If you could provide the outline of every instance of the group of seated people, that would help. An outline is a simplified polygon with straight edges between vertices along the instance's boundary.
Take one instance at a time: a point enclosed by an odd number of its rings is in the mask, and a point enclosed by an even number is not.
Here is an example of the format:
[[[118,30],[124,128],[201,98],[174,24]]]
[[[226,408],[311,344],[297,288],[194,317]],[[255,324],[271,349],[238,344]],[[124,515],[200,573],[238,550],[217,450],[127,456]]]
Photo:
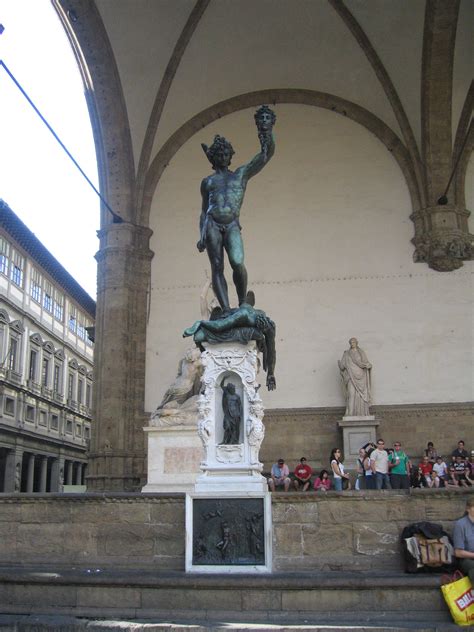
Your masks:
[[[395,442],[392,448],[386,448],[383,439],[378,439],[377,444],[369,443],[360,448],[357,463],[357,477],[355,481],[355,489],[384,489],[435,488],[448,488],[471,487],[474,483],[474,451],[470,453],[465,449],[464,441],[460,440],[448,459],[438,454],[432,442],[428,442],[420,462],[414,465],[403,450],[400,442]],[[340,449],[336,448],[331,451],[329,469],[322,469],[316,477],[306,458],[302,457],[291,475],[283,457],[272,466],[268,484],[270,491],[281,489],[288,491],[292,488],[297,491],[327,491],[332,490],[339,491],[351,489],[351,478],[344,468]]]

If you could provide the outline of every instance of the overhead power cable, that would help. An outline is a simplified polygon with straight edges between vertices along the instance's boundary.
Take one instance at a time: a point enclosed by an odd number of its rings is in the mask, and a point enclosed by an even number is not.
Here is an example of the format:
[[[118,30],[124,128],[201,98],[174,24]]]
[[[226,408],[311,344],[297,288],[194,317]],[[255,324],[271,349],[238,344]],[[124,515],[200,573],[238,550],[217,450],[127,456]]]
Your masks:
[[[0,67],[2,67],[18,89],[53,136],[70,159],[110,213],[111,213],[114,223],[121,223],[124,221],[111,207],[84,171],[49,123],[39,110],[35,104],[7,66],[2,59],[0,61]]]

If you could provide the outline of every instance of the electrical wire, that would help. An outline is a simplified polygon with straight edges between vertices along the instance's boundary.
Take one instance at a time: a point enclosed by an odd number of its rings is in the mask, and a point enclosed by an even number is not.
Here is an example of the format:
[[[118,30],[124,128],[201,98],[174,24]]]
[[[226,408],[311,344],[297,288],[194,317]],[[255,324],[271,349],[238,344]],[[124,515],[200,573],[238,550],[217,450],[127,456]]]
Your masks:
[[[5,71],[14,84],[18,89],[50,132],[73,163],[87,182],[97,195],[108,211],[112,214],[114,223],[122,223],[124,220],[116,213],[113,210],[78,163],[71,153],[64,144],[51,126],[24,89],[7,66],[3,60],[0,60],[0,67],[3,67]]]

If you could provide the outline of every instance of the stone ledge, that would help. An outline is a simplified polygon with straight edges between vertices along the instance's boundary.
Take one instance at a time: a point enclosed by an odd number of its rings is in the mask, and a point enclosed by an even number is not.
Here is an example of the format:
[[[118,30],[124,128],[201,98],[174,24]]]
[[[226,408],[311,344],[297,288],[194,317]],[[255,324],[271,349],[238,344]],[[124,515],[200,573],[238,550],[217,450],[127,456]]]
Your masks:
[[[411,488],[408,490],[362,490],[358,491],[354,490],[338,492],[334,491],[330,491],[324,493],[312,491],[304,492],[285,492],[279,491],[272,493],[272,503],[279,503],[286,502],[290,503],[299,502],[322,502],[326,499],[346,501],[365,501],[370,500],[370,502],[385,501],[389,498],[394,500],[397,498],[424,498],[428,497],[432,498],[452,499],[463,495],[467,496],[474,493],[474,488],[445,489]]]
[[[25,503],[35,503],[54,500],[56,502],[89,502],[91,501],[117,503],[156,502],[184,503],[185,493],[158,493],[144,494],[140,492],[96,492],[74,493],[37,493],[0,493],[0,503],[18,502]]]
[[[327,589],[366,590],[378,588],[402,588],[406,589],[435,588],[441,586],[442,573],[431,573],[409,574],[398,572],[371,571],[345,572],[332,571],[324,572],[278,572],[266,575],[240,575],[217,574],[213,575],[196,573],[190,574],[180,571],[160,571],[147,569],[113,568],[90,569],[86,567],[76,568],[40,565],[26,566],[0,566],[0,584],[44,584],[53,585],[130,586],[175,589],[181,588],[202,589],[222,589],[295,590]]]

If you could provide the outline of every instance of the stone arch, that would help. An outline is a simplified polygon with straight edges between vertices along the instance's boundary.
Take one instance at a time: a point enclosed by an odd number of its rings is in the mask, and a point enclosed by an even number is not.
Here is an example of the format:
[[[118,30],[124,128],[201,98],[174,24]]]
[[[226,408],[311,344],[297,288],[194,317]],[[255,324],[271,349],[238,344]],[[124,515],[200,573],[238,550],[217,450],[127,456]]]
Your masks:
[[[53,0],[53,5],[56,10],[71,44],[83,80],[95,144],[99,178],[99,188],[103,197],[114,212],[113,218],[103,203],[101,205],[101,227],[113,221],[133,221],[133,211],[135,192],[135,172],[131,136],[123,91],[116,62],[104,24],[95,3],[88,0]],[[100,57],[96,54],[100,49]]]
[[[410,155],[406,147],[394,131],[379,118],[361,106],[337,96],[312,90],[292,89],[271,89],[242,94],[215,104],[197,114],[180,127],[164,144],[154,159],[148,170],[142,207],[138,211],[137,223],[148,227],[151,204],[159,182],[166,167],[177,152],[190,138],[204,127],[224,116],[251,107],[255,107],[264,103],[277,104],[301,104],[324,108],[346,117],[363,126],[376,136],[394,156],[405,178],[410,194],[413,210],[420,209],[420,198],[415,171]]]

